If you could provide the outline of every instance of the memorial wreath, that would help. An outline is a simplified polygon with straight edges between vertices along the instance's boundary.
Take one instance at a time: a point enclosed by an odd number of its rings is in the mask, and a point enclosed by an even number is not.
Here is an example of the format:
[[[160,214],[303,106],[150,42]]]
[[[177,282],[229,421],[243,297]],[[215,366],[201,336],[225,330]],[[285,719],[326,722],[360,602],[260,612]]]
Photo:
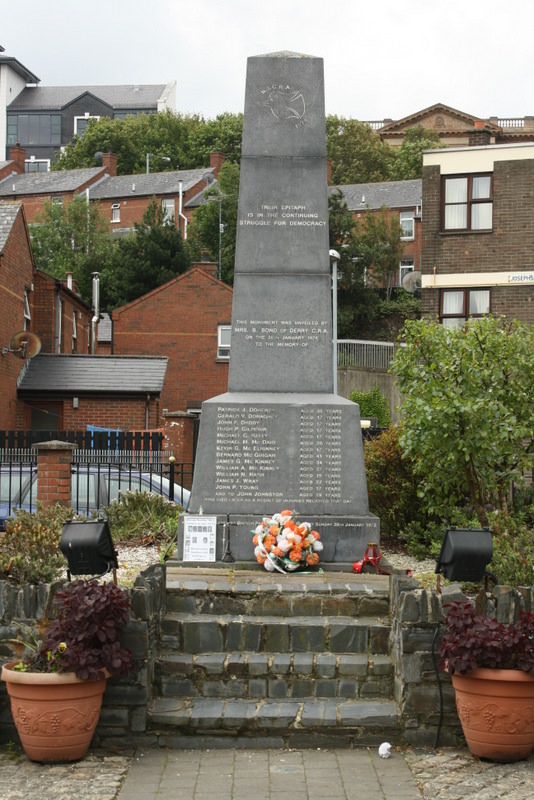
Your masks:
[[[254,553],[258,562],[264,566],[267,571],[277,571],[286,573],[317,566],[319,562],[319,553],[323,548],[319,533],[313,529],[309,522],[298,522],[293,512],[287,509],[268,517],[264,517],[253,531],[253,543],[255,547]]]

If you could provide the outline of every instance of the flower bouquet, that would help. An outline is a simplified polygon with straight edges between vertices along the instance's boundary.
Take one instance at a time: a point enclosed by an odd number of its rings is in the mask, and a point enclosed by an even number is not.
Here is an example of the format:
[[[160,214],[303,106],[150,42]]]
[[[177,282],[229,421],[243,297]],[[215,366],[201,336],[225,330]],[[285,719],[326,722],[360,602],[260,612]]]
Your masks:
[[[258,562],[264,566],[267,571],[277,571],[286,573],[317,566],[319,562],[319,553],[323,548],[319,533],[313,529],[309,522],[298,522],[292,511],[287,509],[268,517],[264,517],[253,531],[253,543],[255,547],[254,553]]]

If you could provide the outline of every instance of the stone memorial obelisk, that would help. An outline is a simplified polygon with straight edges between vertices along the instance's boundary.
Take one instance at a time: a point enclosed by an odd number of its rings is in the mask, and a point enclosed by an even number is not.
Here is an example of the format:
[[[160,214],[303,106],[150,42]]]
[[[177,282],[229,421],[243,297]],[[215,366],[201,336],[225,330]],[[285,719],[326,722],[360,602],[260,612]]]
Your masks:
[[[320,565],[351,563],[362,557],[368,541],[379,541],[379,519],[369,513],[359,409],[357,405],[333,393],[332,295],[330,270],[323,59],[290,52],[281,52],[248,58],[239,197],[228,392],[203,403],[189,513],[217,516],[216,560],[230,556],[239,563],[255,562],[251,531],[263,517],[288,507],[320,532],[324,547]],[[178,537],[178,561],[183,558],[183,525]]]

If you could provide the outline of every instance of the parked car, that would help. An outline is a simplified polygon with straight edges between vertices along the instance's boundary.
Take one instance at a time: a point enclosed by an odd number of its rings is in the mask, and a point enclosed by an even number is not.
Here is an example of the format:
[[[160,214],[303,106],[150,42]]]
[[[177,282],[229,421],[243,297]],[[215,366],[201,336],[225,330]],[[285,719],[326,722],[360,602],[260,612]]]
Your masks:
[[[71,498],[73,508],[79,513],[87,515],[100,509],[119,499],[121,493],[129,491],[138,491],[159,494],[169,498],[171,485],[168,478],[157,472],[148,472],[138,468],[127,469],[105,464],[79,465],[73,466],[72,475]],[[10,517],[15,509],[22,508],[31,512],[36,509],[37,489],[37,469],[35,465],[23,464],[4,464],[0,465],[0,530],[4,529],[5,520]],[[175,482],[173,501],[186,509],[189,503],[190,491]]]

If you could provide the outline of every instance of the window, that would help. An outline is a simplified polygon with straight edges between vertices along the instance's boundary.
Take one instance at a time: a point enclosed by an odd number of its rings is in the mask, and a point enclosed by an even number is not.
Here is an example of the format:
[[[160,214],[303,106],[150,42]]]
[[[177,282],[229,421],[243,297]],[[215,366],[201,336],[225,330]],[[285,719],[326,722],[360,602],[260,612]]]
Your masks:
[[[410,258],[405,258],[401,259],[400,264],[400,268],[399,281],[401,285],[404,278],[408,273],[414,271],[414,258],[412,257]]]
[[[32,156],[30,159],[25,161],[25,173],[48,172],[50,169],[50,159],[36,159]]]
[[[407,239],[414,240],[414,210],[408,211],[401,211],[400,214],[401,236],[402,241]]]
[[[18,116],[8,116],[7,121],[7,145],[16,145],[18,141]]]
[[[61,115],[47,114],[20,114],[18,115],[9,115],[7,122],[7,145],[16,145],[18,141],[22,146],[35,145],[61,145]]]
[[[34,406],[28,405],[27,408],[30,418],[27,423],[32,431],[57,431],[61,429],[62,421],[62,403],[49,403],[41,400],[38,406]]]
[[[119,203],[115,203],[113,204],[112,205],[112,216],[111,221],[112,223],[116,223],[120,222],[120,205]]]
[[[29,330],[31,321],[31,313],[29,299],[29,293],[30,289],[25,287],[24,298],[24,330]]]
[[[492,226],[492,174],[487,174],[449,177],[443,178],[443,230],[455,230],[459,231],[474,230],[490,230]]]
[[[77,314],[76,310],[73,310],[72,327],[72,353],[77,353]]]
[[[170,223],[170,222],[174,223],[175,219],[175,203],[174,199],[162,199],[163,218],[165,222]]]
[[[82,117],[74,117],[74,134],[80,137],[82,136],[91,120],[98,120],[101,118],[98,116],[91,116],[87,113]]]
[[[456,289],[454,290],[443,290],[441,296],[441,318],[442,324],[448,327],[461,327],[468,317],[480,317],[490,312],[490,289]]]
[[[230,356],[231,332],[231,325],[218,325],[218,343],[217,358],[220,359],[229,360]]]
[[[55,347],[54,352],[58,354],[62,353],[64,349],[62,340],[63,334],[64,301],[60,300],[57,306],[56,311],[56,320]]]

